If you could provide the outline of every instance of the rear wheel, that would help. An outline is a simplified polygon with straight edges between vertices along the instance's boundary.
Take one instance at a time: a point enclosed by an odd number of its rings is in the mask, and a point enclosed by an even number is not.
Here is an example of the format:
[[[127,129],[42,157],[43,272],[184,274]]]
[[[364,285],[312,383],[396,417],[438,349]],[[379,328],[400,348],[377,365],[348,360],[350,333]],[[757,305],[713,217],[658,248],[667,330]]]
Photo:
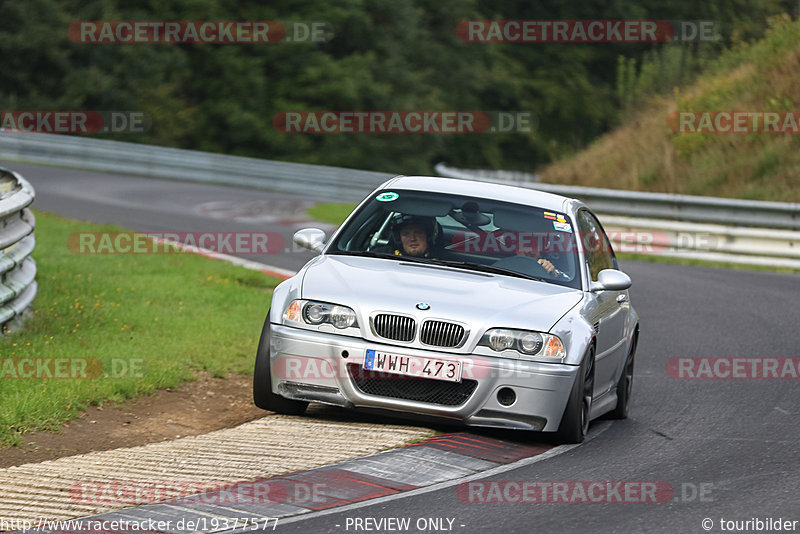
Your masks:
[[[559,428],[556,434],[556,439],[562,443],[579,443],[583,442],[588,431],[594,384],[594,370],[595,350],[593,344],[584,358],[577,375]]]
[[[638,341],[638,333],[637,331],[631,345],[622,374],[618,382],[616,390],[618,402],[616,408],[608,414],[608,418],[613,419],[626,419],[628,414],[633,382],[634,363],[637,343]]]
[[[293,415],[302,415],[308,406],[308,402],[287,399],[272,392],[269,346],[270,331],[269,312],[260,337],[254,370],[253,391],[254,404],[260,408],[282,414]]]

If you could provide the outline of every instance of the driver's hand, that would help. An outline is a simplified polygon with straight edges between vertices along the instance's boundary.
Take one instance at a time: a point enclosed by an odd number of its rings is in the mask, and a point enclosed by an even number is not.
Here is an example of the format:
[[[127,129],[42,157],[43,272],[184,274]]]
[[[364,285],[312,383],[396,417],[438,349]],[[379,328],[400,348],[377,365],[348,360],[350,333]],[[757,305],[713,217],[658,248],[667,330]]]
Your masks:
[[[555,266],[550,261],[546,259],[541,258],[538,260],[538,264],[542,266],[548,273],[553,273],[555,270]]]

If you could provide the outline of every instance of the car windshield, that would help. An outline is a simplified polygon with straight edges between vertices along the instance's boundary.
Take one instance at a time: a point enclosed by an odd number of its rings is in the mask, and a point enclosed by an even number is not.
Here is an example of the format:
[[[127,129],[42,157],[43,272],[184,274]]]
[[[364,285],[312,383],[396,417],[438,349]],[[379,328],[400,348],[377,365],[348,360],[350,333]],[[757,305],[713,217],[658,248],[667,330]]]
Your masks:
[[[579,264],[575,244],[574,225],[565,213],[550,209],[476,197],[420,191],[384,190],[376,193],[352,216],[326,252],[332,254],[368,256],[439,264],[459,268],[538,280],[577,289],[581,288]]]

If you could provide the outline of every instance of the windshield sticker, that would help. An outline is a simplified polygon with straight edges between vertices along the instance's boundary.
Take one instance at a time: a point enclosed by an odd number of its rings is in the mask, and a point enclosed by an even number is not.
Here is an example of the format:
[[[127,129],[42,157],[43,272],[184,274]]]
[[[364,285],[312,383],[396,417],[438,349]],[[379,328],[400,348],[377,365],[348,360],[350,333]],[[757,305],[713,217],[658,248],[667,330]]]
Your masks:
[[[387,192],[379,194],[375,199],[381,202],[388,202],[393,201],[399,198],[399,194],[395,192]]]
[[[566,222],[553,221],[553,224],[555,229],[560,231],[572,233],[572,229],[570,224]]]
[[[549,219],[554,220],[556,219],[556,214],[552,212],[543,212],[543,215],[545,219]]]
[[[556,220],[561,223],[565,223],[566,221],[565,216],[560,214],[558,214]]]

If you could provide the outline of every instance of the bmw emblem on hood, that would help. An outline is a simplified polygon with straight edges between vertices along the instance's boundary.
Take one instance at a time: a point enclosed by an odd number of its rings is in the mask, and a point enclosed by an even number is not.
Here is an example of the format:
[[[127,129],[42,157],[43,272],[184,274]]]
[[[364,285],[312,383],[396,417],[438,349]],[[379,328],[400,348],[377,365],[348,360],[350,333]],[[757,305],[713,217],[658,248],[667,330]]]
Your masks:
[[[426,303],[418,303],[417,305],[416,303],[416,308],[419,310],[425,311],[430,309],[430,305]]]

